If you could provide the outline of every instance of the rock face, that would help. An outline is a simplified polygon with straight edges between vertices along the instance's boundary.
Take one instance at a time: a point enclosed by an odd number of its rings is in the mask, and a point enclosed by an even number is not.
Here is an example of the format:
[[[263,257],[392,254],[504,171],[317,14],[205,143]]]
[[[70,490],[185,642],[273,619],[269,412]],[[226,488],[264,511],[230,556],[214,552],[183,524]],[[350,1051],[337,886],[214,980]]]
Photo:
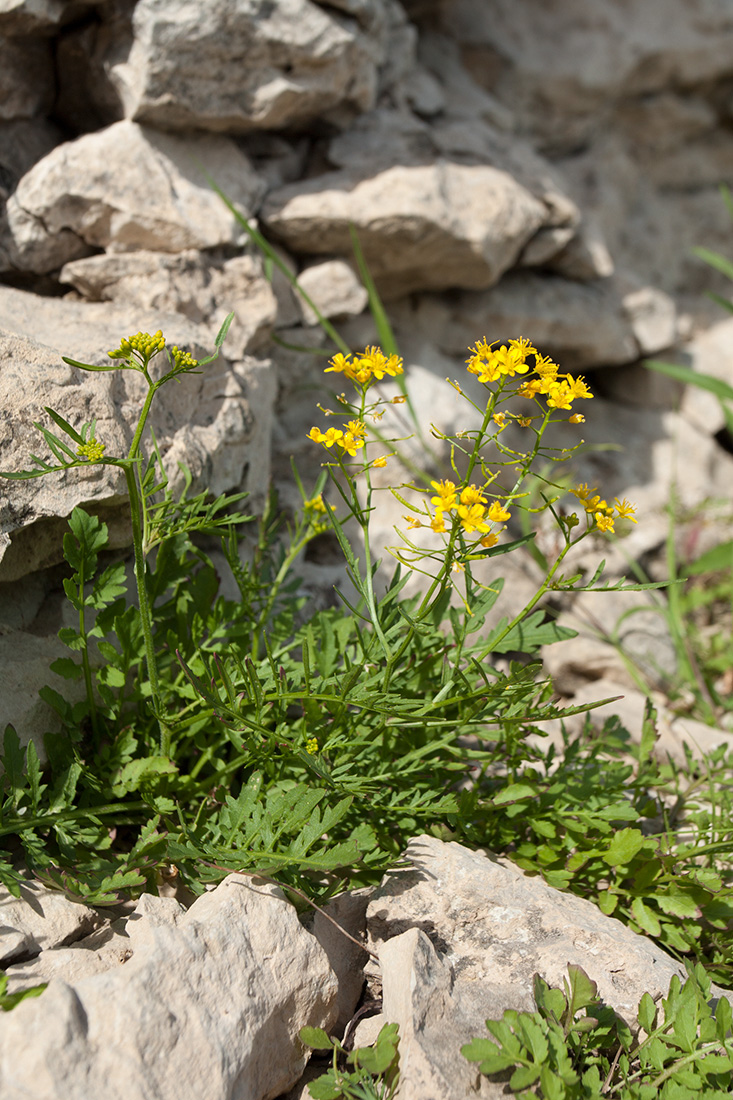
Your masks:
[[[196,0],[139,0],[134,10],[132,47],[125,63],[113,66],[112,75],[128,117],[168,130],[202,129],[229,133],[302,126],[318,117],[336,118],[364,111],[374,105],[379,87],[379,71],[388,62],[391,40],[397,31],[397,47],[410,44],[412,37],[401,9],[395,0],[379,0],[353,9],[356,19],[338,4],[322,6],[309,0],[288,0],[267,6],[256,0],[210,0],[204,12]]]
[[[170,339],[201,357],[208,353],[213,342],[179,316],[152,315],[148,317],[127,309],[112,310],[101,304],[50,302],[43,312],[47,331],[32,318],[39,305],[34,295],[6,288],[0,290],[0,325],[6,333],[0,339],[0,389],[5,426],[0,448],[0,468],[11,471],[26,468],[30,454],[37,452],[40,438],[32,422],[48,419],[43,407],[52,406],[74,426],[97,418],[97,437],[106,443],[108,456],[126,457],[147,386],[139,375],[130,371],[90,373],[65,365],[59,352],[74,347],[74,357],[86,362],[108,363],[105,350],[117,346],[122,335],[135,332],[141,324],[154,332],[159,325],[166,326]],[[197,485],[205,484],[215,494],[247,484],[256,499],[268,490],[267,441],[274,382],[268,361],[247,358],[233,363],[221,356],[202,373],[187,376],[182,384],[164,387],[152,409],[151,422],[175,486],[179,461],[187,463]],[[6,483],[1,513],[3,569],[0,575],[5,581],[60,560],[60,521],[77,505],[85,503],[119,512],[124,503],[124,477],[117,467],[97,465],[31,480]],[[32,523],[43,520],[45,537],[28,538]],[[31,332],[54,343],[58,351],[30,337]],[[124,544],[128,534],[117,529],[115,542]]]
[[[63,1095],[70,1100],[84,1100],[94,1094],[152,1099],[200,1100],[203,1096],[226,1100],[268,1100],[295,1084],[309,1058],[298,1038],[300,1026],[330,1027],[335,1019],[336,982],[318,942],[298,924],[297,915],[278,889],[241,875],[231,875],[215,890],[200,897],[185,914],[164,902],[160,916],[145,921],[144,934],[131,939],[131,958],[70,984],[58,978],[41,997],[21,1003],[8,1018],[0,1040],[0,1091],[10,1100],[30,1095],[41,1100]]]
[[[242,240],[242,232],[232,215],[209,189],[204,173],[211,173],[246,217],[256,210],[264,186],[247,159],[229,138],[206,136],[185,140],[146,129],[133,122],[122,121],[97,134],[90,134],[58,147],[26,174],[7,204],[6,248],[9,266],[38,274],[56,270],[64,263],[102,248],[118,253],[144,248],[176,253],[188,248],[202,249]]]

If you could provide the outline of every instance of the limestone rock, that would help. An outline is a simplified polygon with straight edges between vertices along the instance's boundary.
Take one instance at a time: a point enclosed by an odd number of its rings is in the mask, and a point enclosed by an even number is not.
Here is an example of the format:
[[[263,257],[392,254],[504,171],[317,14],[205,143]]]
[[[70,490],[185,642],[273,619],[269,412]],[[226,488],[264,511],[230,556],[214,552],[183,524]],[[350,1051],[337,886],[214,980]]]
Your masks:
[[[623,298],[615,281],[606,279],[583,284],[551,274],[520,271],[506,274],[499,284],[487,291],[469,290],[453,296],[448,305],[426,295],[417,305],[413,318],[415,324],[430,335],[447,354],[465,357],[466,349],[484,335],[490,339],[526,336],[545,354],[554,357],[564,370],[577,372],[596,366],[609,366],[635,361],[639,355],[639,346],[623,307]]]
[[[540,878],[525,877],[517,867],[485,854],[424,835],[411,841],[405,854],[412,866],[388,873],[371,900],[367,913],[369,943],[379,951],[385,1004],[407,1001],[409,991],[400,980],[395,961],[385,966],[385,947],[398,951],[393,939],[413,930],[412,938],[404,944],[412,958],[424,957],[420,965],[449,992],[457,1009],[481,1034],[485,1018],[500,1018],[505,1008],[533,1011],[532,976],[538,971],[549,984],[561,984],[569,962],[581,965],[598,985],[601,998],[631,1024],[643,992],[666,993],[672,974],[684,975],[684,969],[648,939],[629,930],[617,919],[605,916],[591,902],[547,886]],[[454,1047],[446,1031],[431,1057],[438,1066]],[[432,957],[421,937],[413,934],[421,930],[436,953]],[[450,1017],[444,1017],[444,1027],[448,1029]]]
[[[268,343],[276,319],[277,305],[270,281],[264,275],[262,258],[259,254],[238,256],[225,260],[193,250],[172,254],[141,250],[129,253],[104,254],[87,257],[66,264],[59,274],[60,282],[71,285],[88,301],[111,301],[132,310],[136,308],[147,313],[156,310],[167,313],[180,313],[196,324],[204,323],[210,330],[213,338],[230,310],[236,314],[227,338],[227,351],[232,358],[262,350]]]
[[[35,958],[6,967],[8,991],[14,993],[57,978],[72,985],[84,978],[122,965],[151,940],[151,929],[163,924],[178,925],[186,910],[174,900],[143,893],[132,913],[96,930],[68,947],[46,947]]]
[[[296,913],[277,889],[244,875],[231,875],[215,890],[202,895],[176,923],[150,924],[147,938],[124,965],[80,979],[72,985],[55,978],[40,998],[21,1003],[7,1018],[0,1040],[0,1091],[9,1100],[31,1095],[38,1100],[62,1096],[70,1100],[86,1100],[91,1096],[155,1098],[161,1100],[198,1100],[202,1098],[268,1100],[296,1083],[309,1057],[297,1036],[301,1026],[332,1027],[337,984],[318,942],[299,924]]]
[[[88,5],[92,4],[95,0],[2,0],[0,7],[0,34],[10,36],[34,36],[51,34],[62,22],[65,15],[72,16]]]
[[[681,0],[672,0],[665,6],[634,13],[631,19],[625,0],[596,0],[555,10],[536,0],[520,5],[504,0],[488,8],[477,9],[471,0],[443,0],[441,5],[442,29],[458,42],[469,71],[515,112],[522,130],[536,134],[546,147],[571,148],[586,140],[614,98],[648,95],[667,88],[688,88],[729,77],[733,35],[733,17],[725,0],[713,0],[702,12]]]
[[[4,244],[13,267],[39,274],[52,271],[66,263],[101,248],[117,253],[143,249],[176,252],[189,248],[209,248],[241,240],[244,232],[207,182],[207,171],[246,217],[255,211],[264,187],[243,152],[227,137],[208,135],[182,138],[153,131],[124,120],[101,131],[58,146],[25,175],[8,201]]]
[[[517,259],[523,248],[546,218],[546,208],[506,173],[485,165],[466,166],[443,159],[430,164],[390,168],[362,178],[345,171],[331,173],[271,192],[262,210],[262,218],[273,235],[295,254],[353,254],[349,225],[354,224],[371,273],[386,296],[401,296],[419,289],[457,287],[485,287],[494,284]]]
[[[5,887],[0,887],[3,933],[0,943],[0,960],[4,965],[19,957],[36,956],[42,951],[63,946],[88,935],[100,922],[98,914],[88,906],[67,899],[62,893],[48,889],[33,880],[20,884],[20,898],[14,898]]]
[[[0,120],[9,120],[34,117],[50,108],[53,98],[53,61],[50,43],[45,40],[32,38],[3,38],[0,24]]]
[[[322,315],[329,318],[347,315],[359,315],[365,308],[368,301],[368,294],[352,267],[343,260],[330,260],[308,266],[298,276],[299,284],[312,300]],[[319,324],[316,314],[298,294],[298,298],[304,322],[309,325]]]
[[[3,209],[5,201],[23,175],[36,163],[50,152],[61,140],[61,133],[54,125],[43,120],[22,120],[0,123],[0,202]]]
[[[325,952],[331,968],[338,980],[337,1015],[334,1027],[336,1034],[341,1035],[353,1016],[364,986],[364,965],[368,954],[353,941],[362,939],[366,929],[366,911],[372,892],[371,887],[359,890],[347,892],[331,899],[321,912],[315,911],[312,929],[314,935]]]
[[[356,20],[333,9],[307,0],[287,0],[265,7],[255,0],[208,0],[204,13],[197,0],[138,0],[133,17],[133,44],[125,63],[113,65],[111,72],[128,117],[169,130],[203,129],[229,133],[303,126],[317,117],[350,117],[373,106],[379,85],[380,69],[391,59],[396,65],[398,52],[390,53],[395,37],[403,48],[412,44],[404,14],[394,0],[375,0],[359,9]],[[366,30],[359,26],[359,16],[368,24]]]
[[[97,418],[97,437],[106,443],[108,455],[126,455],[146,386],[143,377],[131,371],[95,373],[81,371],[60,362],[61,353],[86,362],[107,363],[106,350],[117,346],[123,334],[162,328],[170,340],[202,357],[211,351],[211,338],[180,315],[145,314],[104,304],[45,299],[40,311],[37,296],[5,287],[0,291],[0,406],[6,410],[0,440],[0,469],[11,471],[27,467],[29,454],[39,452],[39,437],[31,421],[47,421],[44,406],[54,407],[73,425]],[[166,461],[174,491],[181,485],[177,462],[187,464],[197,485],[216,495],[238,487],[252,492],[252,508],[267,490],[270,423],[275,381],[269,362],[249,358],[233,363],[221,355],[200,374],[187,375],[181,384],[163,387],[151,413],[151,422]],[[124,478],[116,467],[97,465],[31,480],[6,482],[0,511],[2,579],[10,580],[60,560],[61,536],[73,506],[88,504],[111,526],[112,545],[128,545],[129,533],[126,526]]]

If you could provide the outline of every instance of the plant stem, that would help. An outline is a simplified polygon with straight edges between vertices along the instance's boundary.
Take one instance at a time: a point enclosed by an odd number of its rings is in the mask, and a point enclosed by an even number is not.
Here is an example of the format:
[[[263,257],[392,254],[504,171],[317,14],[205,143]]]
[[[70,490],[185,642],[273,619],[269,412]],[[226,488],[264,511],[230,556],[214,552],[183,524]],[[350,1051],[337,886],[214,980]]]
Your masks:
[[[158,721],[160,736],[160,751],[162,756],[170,756],[170,732],[163,719],[162,714],[158,673],[152,629],[152,621],[146,581],[141,518],[141,506],[137,480],[139,469],[139,458],[124,464],[125,473],[129,497],[133,539],[135,576],[138,595],[140,615],[146,654],[146,664],[153,702],[153,709]]]

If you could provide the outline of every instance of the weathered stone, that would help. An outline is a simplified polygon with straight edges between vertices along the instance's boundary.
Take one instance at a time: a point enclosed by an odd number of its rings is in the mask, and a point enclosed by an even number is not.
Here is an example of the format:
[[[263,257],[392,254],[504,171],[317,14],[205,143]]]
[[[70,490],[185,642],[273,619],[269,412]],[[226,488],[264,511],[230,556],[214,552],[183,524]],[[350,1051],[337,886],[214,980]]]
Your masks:
[[[368,954],[353,940],[363,940],[366,929],[366,909],[373,891],[370,887],[362,890],[353,890],[331,899],[321,912],[316,911],[313,920],[312,932],[327,955],[329,964],[338,981],[337,1014],[334,1028],[336,1035],[343,1035],[346,1026],[353,1016],[364,986],[364,965]]]
[[[168,339],[202,357],[211,351],[211,337],[179,315],[143,314],[102,304],[45,299],[39,312],[37,296],[9,288],[0,289],[0,331],[4,330],[0,355],[0,407],[5,410],[0,450],[0,469],[13,471],[27,466],[30,453],[46,452],[31,421],[47,422],[44,406],[54,407],[74,425],[97,418],[97,437],[107,445],[107,456],[127,454],[146,386],[143,377],[132,371],[90,373],[60,363],[61,353],[89,363],[109,363],[105,350],[117,346],[122,336],[139,330],[165,330]],[[204,370],[162,390],[152,409],[150,421],[165,459],[174,491],[181,485],[177,462],[187,464],[195,483],[215,495],[233,488],[250,490],[255,509],[267,490],[269,439],[275,380],[269,362],[250,359],[233,364],[222,355]],[[130,540],[126,524],[124,478],[116,467],[97,465],[27,481],[7,482],[0,511],[2,579],[9,580],[60,560],[61,535],[73,506],[87,504],[111,524],[112,545],[124,545]]]
[[[244,215],[254,213],[264,188],[243,152],[227,137],[204,135],[186,139],[152,131],[124,120],[98,133],[89,134],[56,148],[25,175],[7,204],[7,225],[4,244],[14,267],[37,273],[53,271],[66,262],[102,248],[118,253],[143,249],[176,252],[189,248],[208,248],[244,240],[244,232],[209,185],[205,173],[209,173]]]
[[[614,280],[601,280],[590,283],[580,283],[549,274],[523,271],[507,274],[498,285],[487,291],[465,291],[452,297],[448,306],[427,295],[420,300],[414,314],[414,323],[431,337],[449,354],[465,356],[466,349],[484,334],[489,339],[526,336],[545,354],[554,357],[564,370],[575,371],[630,362],[639,358],[639,347],[624,311],[622,297]]]
[[[523,130],[532,132],[547,147],[570,149],[589,137],[613,99],[651,94],[667,88],[690,88],[729,77],[733,34],[733,17],[725,0],[712,0],[703,13],[680,0],[631,18],[624,0],[596,0],[552,11],[539,0],[517,6],[508,0],[478,10],[471,0],[444,0],[441,10],[443,29],[460,43],[463,60],[476,80],[489,87],[516,115]]]
[[[35,956],[42,951],[63,946],[88,935],[101,922],[98,914],[88,906],[67,899],[62,893],[48,889],[33,880],[20,884],[20,898],[13,897],[5,887],[0,887],[0,898],[3,932],[0,944],[0,960],[5,964],[16,958]]]
[[[194,323],[207,325],[214,336],[229,311],[234,311],[235,317],[227,339],[227,351],[230,357],[239,357],[261,350],[268,345],[276,317],[277,305],[270,281],[264,275],[262,257],[258,254],[241,256],[224,260],[193,250],[187,250],[176,255],[143,250],[130,253],[106,254],[87,257],[65,264],[59,275],[60,282],[72,285],[87,301],[112,301],[131,310],[136,308],[147,313],[156,310],[167,313],[181,313]]]
[[[41,114],[50,107],[53,99],[53,61],[50,43],[43,39],[27,38],[3,38],[0,26],[0,120],[10,120],[28,118]]]
[[[298,277],[298,283],[308,295],[323,316],[329,318],[347,315],[358,315],[365,309],[369,295],[352,267],[343,260],[332,260],[311,265],[303,270]],[[309,325],[319,324],[318,317],[311,307],[298,295],[303,321]]]
[[[304,126],[316,117],[350,117],[374,105],[379,83],[379,69],[390,60],[390,38],[406,25],[404,14],[393,0],[378,0],[361,10],[368,22],[368,34],[353,19],[306,0],[287,0],[265,8],[255,0],[209,0],[203,18],[201,6],[194,0],[139,0],[133,15],[134,42],[126,62],[112,66],[111,73],[129,118],[171,130],[202,129],[231,132]]]
[[[301,1026],[332,1027],[337,984],[319,943],[299,924],[295,911],[278,889],[242,875],[231,875],[215,890],[202,895],[176,923],[149,923],[146,938],[124,965],[78,980],[73,986],[56,978],[40,998],[21,1003],[9,1017],[0,1037],[0,1091],[9,1100],[29,1095],[45,1100],[62,1095],[69,1100],[82,1100],[92,1095],[154,1097],[158,1100],[200,1100],[205,1096],[225,1100],[267,1100],[290,1088],[299,1078],[309,1056],[297,1036]]]
[[[22,176],[36,163],[50,152],[61,140],[60,131],[52,124],[40,119],[34,120],[18,120],[0,124],[0,201],[4,209],[4,202],[15,187]]]
[[[162,924],[178,925],[186,910],[173,899],[143,893],[130,917],[123,917],[74,942],[73,946],[44,948],[35,958],[7,967],[8,991],[14,993],[57,978],[72,985],[84,978],[122,965],[151,940],[151,929]]]
[[[95,0],[3,0],[0,4],[0,34],[9,36],[40,35],[52,34],[66,17],[74,17],[87,6],[92,4]]]
[[[425,835],[410,842],[406,854],[411,867],[389,872],[372,898],[367,913],[369,943],[379,951],[385,1004],[407,997],[409,985],[392,981],[395,964],[384,966],[384,947],[410,929],[424,933],[436,954],[421,965],[444,974],[445,988],[466,1019],[471,1020],[478,1036],[486,1018],[500,1018],[505,1008],[533,1011],[532,978],[537,971],[550,985],[561,985],[569,962],[581,965],[598,985],[601,998],[631,1024],[644,991],[654,996],[666,991],[673,973],[684,977],[684,968],[649,940],[625,927],[620,921],[602,914],[591,902],[547,886],[541,879],[527,877],[509,862]],[[454,1044],[448,1038],[449,1016],[443,1018],[446,1033],[431,1058],[437,1066],[450,1057]],[[414,959],[426,946],[413,935],[407,946]],[[424,994],[415,989],[415,1000]]]
[[[431,164],[387,169],[371,177],[357,178],[346,172],[334,172],[270,193],[261,213],[268,228],[290,251],[300,254],[353,254],[349,225],[354,226],[370,270],[385,296],[401,296],[418,289],[491,286],[515,263],[522,249],[547,217],[545,207],[506,173],[487,166],[465,166],[445,160]]]

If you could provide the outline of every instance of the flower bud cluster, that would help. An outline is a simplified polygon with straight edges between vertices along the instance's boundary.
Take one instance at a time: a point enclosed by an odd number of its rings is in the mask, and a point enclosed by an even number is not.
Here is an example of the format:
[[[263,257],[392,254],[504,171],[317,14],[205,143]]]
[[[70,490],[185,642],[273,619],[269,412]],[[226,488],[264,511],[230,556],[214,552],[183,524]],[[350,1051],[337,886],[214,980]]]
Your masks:
[[[108,352],[108,356],[113,359],[128,359],[133,355],[146,364],[165,347],[165,339],[160,329],[154,335],[144,332],[139,332],[128,338],[123,338],[118,349]]]
[[[106,447],[104,443],[97,442],[96,438],[92,437],[91,439],[79,445],[77,449],[77,454],[81,457],[87,459],[90,463],[99,462],[103,457]]]

